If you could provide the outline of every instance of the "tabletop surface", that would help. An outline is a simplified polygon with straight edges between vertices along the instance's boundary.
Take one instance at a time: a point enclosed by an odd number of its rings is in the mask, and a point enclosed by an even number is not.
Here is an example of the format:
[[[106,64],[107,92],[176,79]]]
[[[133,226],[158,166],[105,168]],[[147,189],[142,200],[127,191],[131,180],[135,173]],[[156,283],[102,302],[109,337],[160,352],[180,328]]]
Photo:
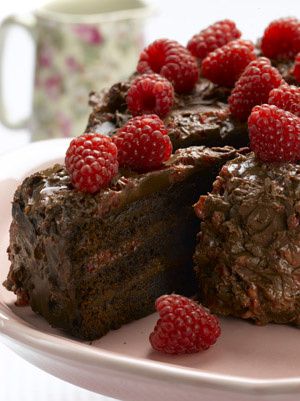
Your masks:
[[[230,18],[236,21],[238,26],[243,32],[245,38],[254,39],[261,35],[265,26],[273,19],[283,16],[294,15],[300,17],[300,5],[299,0],[278,0],[268,1],[254,0],[247,2],[236,0],[216,0],[212,2],[207,2],[199,0],[187,0],[183,2],[171,0],[148,0],[157,7],[156,16],[146,23],[146,39],[148,43],[157,38],[164,37],[175,39],[185,44],[192,35],[216,20]],[[112,399],[83,390],[53,377],[30,365],[5,347],[0,344],[0,400],[10,401],[108,401]],[[10,82],[10,87],[6,82],[6,88],[11,95],[14,109],[12,112],[28,112],[28,88],[31,82],[24,83],[23,77],[32,70],[33,50],[26,37],[20,33],[12,41],[18,42],[18,52],[12,43],[7,51],[6,59],[10,73],[15,75],[15,79]],[[0,126],[0,154],[24,145],[30,141],[30,135],[26,130],[12,131]],[[42,0],[11,0],[7,2],[0,2],[0,20],[8,14],[25,12],[38,5]],[[18,62],[21,58],[24,62],[22,66],[22,74],[20,74],[20,66]],[[25,43],[20,47],[20,41]],[[18,93],[17,98],[14,93]]]

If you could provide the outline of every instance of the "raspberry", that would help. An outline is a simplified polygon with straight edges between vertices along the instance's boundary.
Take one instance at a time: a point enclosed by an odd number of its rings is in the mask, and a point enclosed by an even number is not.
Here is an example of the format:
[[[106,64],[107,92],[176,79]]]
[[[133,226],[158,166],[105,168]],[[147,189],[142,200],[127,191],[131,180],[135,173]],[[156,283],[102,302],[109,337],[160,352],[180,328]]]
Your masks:
[[[155,305],[160,317],[156,324],[154,330],[150,335],[149,339],[152,346],[155,350],[171,354],[175,354],[192,353],[207,349],[215,343],[221,332],[218,320],[200,305],[190,299],[176,294],[164,295],[157,299]]]
[[[287,111],[280,109],[273,105],[268,105],[264,104],[264,105],[254,107],[248,119],[248,124],[251,149],[255,152],[256,156],[265,162],[294,162],[300,159],[300,118]]]
[[[157,74],[146,74],[139,76],[132,82],[127,94],[126,100],[129,111],[134,115],[155,113],[161,117],[165,116],[171,110],[174,100],[174,92],[172,84],[165,78]]]
[[[171,82],[178,93],[183,93],[191,91],[194,87],[198,80],[198,66],[196,60],[185,47],[184,47],[177,42],[166,39],[160,39],[155,41],[142,51],[137,67],[137,71],[140,73],[157,73],[163,76]]]
[[[253,107],[260,104],[267,103],[269,93],[273,88],[277,88],[283,81],[283,80],[279,72],[276,68],[272,67],[270,61],[266,58],[263,57],[251,62],[244,71],[237,82],[228,100],[230,111],[236,118],[242,121],[247,119],[250,114]]]
[[[251,42],[243,40],[235,40],[208,54],[208,56],[202,61],[202,75],[216,84],[223,86],[232,87],[247,65],[256,58],[254,50],[254,46]]]
[[[300,21],[295,18],[281,18],[270,23],[266,29],[263,36],[261,43],[261,49],[264,55],[267,57],[275,59],[293,59],[300,50]]]
[[[66,153],[65,162],[67,171],[75,188],[83,192],[94,193],[107,186],[112,179],[118,172],[117,148],[111,139],[101,134],[87,133],[72,140]]]
[[[300,53],[298,53],[295,59],[294,67],[293,72],[293,74],[297,82],[300,83]]]
[[[209,53],[235,39],[237,39],[241,36],[241,32],[237,29],[235,24],[232,20],[225,19],[217,22],[207,28],[203,30],[198,34],[194,35],[190,40],[187,45],[188,50],[192,53],[192,55],[200,59],[204,59]]]
[[[272,90],[269,95],[268,103],[277,106],[277,107],[290,112],[294,114],[300,118],[300,88],[292,85],[283,84],[278,88]]]
[[[144,116],[135,117],[129,120],[124,126],[120,128],[112,139],[118,149],[118,159],[121,166],[126,166],[138,171],[147,171],[158,168],[164,162],[168,160],[172,152],[172,145],[166,128],[164,124],[157,115],[142,115]]]

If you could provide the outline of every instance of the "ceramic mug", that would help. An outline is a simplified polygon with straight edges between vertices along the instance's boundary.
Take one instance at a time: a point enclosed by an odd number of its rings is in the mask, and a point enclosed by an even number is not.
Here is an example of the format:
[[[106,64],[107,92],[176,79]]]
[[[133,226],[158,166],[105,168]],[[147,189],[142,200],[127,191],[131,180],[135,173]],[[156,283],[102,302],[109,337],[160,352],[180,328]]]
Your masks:
[[[5,108],[5,101],[3,94],[3,86],[0,81],[0,121],[9,128],[28,128],[31,132],[33,140],[49,138],[75,136],[83,132],[86,125],[89,111],[88,104],[88,93],[92,90],[98,90],[126,77],[134,71],[140,51],[144,44],[143,35],[143,27],[145,18],[151,14],[152,9],[142,1],[132,0],[62,0],[48,3],[27,17],[11,16],[3,21],[0,31],[0,80],[4,45],[9,27],[17,25],[29,31],[36,47],[35,73],[32,111],[29,117],[21,121],[9,121]]]

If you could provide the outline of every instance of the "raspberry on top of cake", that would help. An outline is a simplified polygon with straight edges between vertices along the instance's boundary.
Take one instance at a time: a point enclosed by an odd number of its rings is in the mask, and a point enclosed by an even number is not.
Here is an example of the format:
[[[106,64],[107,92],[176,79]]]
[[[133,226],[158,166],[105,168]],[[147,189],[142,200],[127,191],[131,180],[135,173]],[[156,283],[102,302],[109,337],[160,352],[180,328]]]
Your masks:
[[[137,72],[128,81],[114,85],[109,91],[101,95],[91,94],[90,103],[93,107],[93,111],[90,116],[87,130],[99,132],[103,129],[103,123],[111,136],[133,115],[148,113],[156,113],[163,119],[168,131],[174,149],[196,145],[222,146],[226,144],[233,145],[237,147],[247,145],[248,141],[246,125],[242,122],[235,119],[230,112],[226,101],[232,86],[248,63],[256,58],[254,46],[250,41],[236,40],[241,34],[232,21],[224,20],[213,25],[193,39],[193,44],[199,49],[204,46],[206,50],[204,60],[197,59],[189,51],[191,46],[187,48],[174,41],[163,39],[156,40],[143,51],[137,65]],[[173,94],[167,80],[172,83],[174,90]],[[218,48],[222,54],[222,61],[219,52],[213,57],[214,51],[218,52]],[[225,64],[223,58],[227,60]]]

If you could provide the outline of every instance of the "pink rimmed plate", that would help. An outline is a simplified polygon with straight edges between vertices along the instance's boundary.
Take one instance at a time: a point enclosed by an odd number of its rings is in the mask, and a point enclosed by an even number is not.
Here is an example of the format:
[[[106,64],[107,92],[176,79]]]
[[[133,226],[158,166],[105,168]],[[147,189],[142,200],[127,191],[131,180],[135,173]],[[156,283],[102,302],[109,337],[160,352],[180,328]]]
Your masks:
[[[0,339],[20,356],[49,373],[69,382],[98,393],[128,401],[192,401],[253,401],[295,401],[299,399],[300,387],[300,353],[299,332],[297,328],[272,325],[265,327],[258,327],[243,321],[232,319],[222,319],[222,335],[216,345],[206,352],[183,356],[172,356],[162,355],[152,351],[148,341],[148,336],[152,329],[157,318],[155,314],[127,325],[90,344],[78,341],[51,327],[40,317],[34,314],[29,307],[19,308],[14,306],[15,297],[1,286],[0,291]],[[11,218],[11,201],[17,185],[32,172],[48,166],[63,159],[69,140],[52,140],[32,144],[0,158],[0,183],[1,203],[0,238],[0,282],[5,279],[9,266],[6,253],[9,226]]]

